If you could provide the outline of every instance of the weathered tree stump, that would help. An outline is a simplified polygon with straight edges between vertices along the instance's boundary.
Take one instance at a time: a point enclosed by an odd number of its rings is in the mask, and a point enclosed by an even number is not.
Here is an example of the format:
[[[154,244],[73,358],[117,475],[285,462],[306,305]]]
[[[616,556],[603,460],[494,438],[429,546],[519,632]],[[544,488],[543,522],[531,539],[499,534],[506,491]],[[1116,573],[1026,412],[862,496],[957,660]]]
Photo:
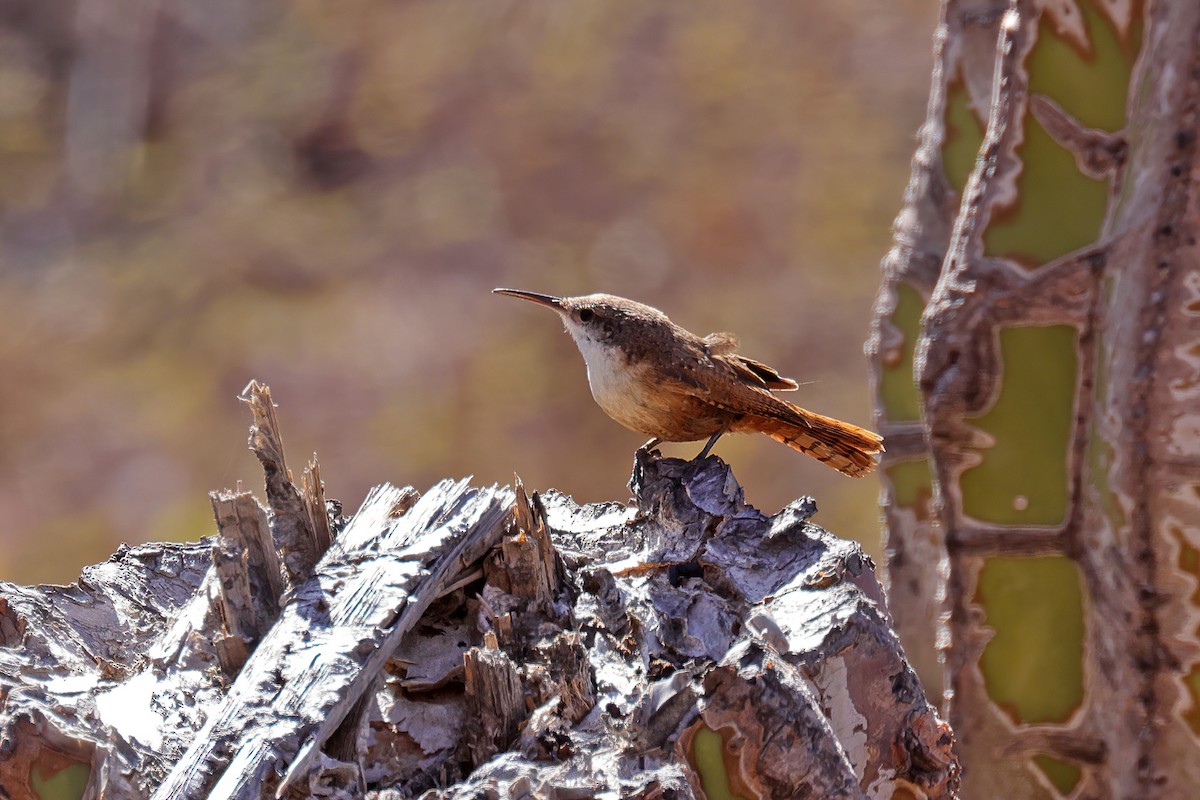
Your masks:
[[[268,391],[254,385],[255,447],[268,473],[268,513],[247,495],[213,495],[220,534],[207,542],[126,547],[70,587],[0,587],[0,796],[31,799],[51,776],[73,775],[87,797],[158,798],[621,798],[956,797],[958,777],[952,734],[935,713],[897,643],[871,563],[858,547],[810,523],[816,503],[804,497],[771,517],[747,505],[729,467],[714,456],[692,463],[639,452],[632,481],[633,503],[579,506],[557,493],[528,497],[523,486],[476,488],[445,480],[425,492],[379,486],[350,519],[313,517],[325,504],[315,466],[299,488],[285,467]]]

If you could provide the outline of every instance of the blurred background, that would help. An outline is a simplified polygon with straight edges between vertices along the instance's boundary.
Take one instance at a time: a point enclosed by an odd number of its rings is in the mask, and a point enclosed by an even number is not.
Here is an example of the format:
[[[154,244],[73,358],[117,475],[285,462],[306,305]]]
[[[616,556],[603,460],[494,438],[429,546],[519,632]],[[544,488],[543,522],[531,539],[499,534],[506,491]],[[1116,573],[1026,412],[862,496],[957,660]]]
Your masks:
[[[530,489],[558,488],[580,501],[625,500],[633,452],[644,438],[610,421],[591,401],[581,357],[551,312],[488,292],[500,285],[564,295],[608,291],[651,303],[694,332],[735,331],[748,354],[807,384],[788,398],[818,412],[869,425],[870,401],[862,342],[928,94],[936,0],[878,0],[645,3],[628,0],[291,0],[3,0],[0,4],[0,509],[0,578],[22,583],[73,581],[82,565],[103,560],[122,542],[197,538],[214,530],[207,492],[239,482],[259,490],[262,472],[245,446],[249,414],[235,398],[252,376],[272,386],[294,471],[316,450],[328,491],[352,512],[374,482],[427,485],[449,475],[506,483],[518,472]],[[733,465],[750,501],[770,514],[803,493],[818,497],[818,523],[878,551],[877,481],[848,479],[763,437],[725,437],[715,451]],[[701,446],[666,446],[667,454],[691,457]]]

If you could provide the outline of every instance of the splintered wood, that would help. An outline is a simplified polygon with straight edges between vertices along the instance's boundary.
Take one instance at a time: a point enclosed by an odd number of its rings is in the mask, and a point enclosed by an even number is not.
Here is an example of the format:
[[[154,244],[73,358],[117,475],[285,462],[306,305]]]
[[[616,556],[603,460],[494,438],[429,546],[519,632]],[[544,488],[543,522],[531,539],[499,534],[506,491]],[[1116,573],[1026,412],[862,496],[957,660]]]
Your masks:
[[[320,478],[315,471],[294,496],[266,391],[255,391],[262,452],[268,454],[269,517],[248,494],[213,495],[220,535],[210,543],[135,547],[87,571],[74,588],[0,586],[0,785],[11,799],[35,798],[34,782],[67,768],[87,774],[88,797],[191,798],[613,798],[956,797],[958,778],[952,735],[936,714],[896,642],[871,564],[858,547],[811,524],[815,503],[803,498],[771,518],[748,506],[728,467],[716,458],[693,463],[640,455],[632,481],[635,503],[577,506],[566,496],[442,481],[424,494],[385,485],[374,490],[353,517],[324,522],[333,544],[318,553],[313,521]],[[308,568],[280,548],[294,535],[315,559]]]
[[[218,590],[216,608],[222,627],[214,636],[218,659],[224,672],[234,677],[245,662],[261,634],[270,627],[278,613],[284,586],[279,558],[272,541],[267,514],[250,492],[214,492],[210,495],[219,532],[213,543],[212,557]]]
[[[271,512],[270,522],[272,534],[279,549],[289,582],[292,586],[303,581],[310,575],[313,567],[329,545],[329,527],[327,519],[318,522],[313,515],[319,508],[319,517],[325,518],[323,488],[314,458],[304,473],[304,481],[312,486],[307,496],[294,483],[292,474],[286,463],[278,420],[269,387],[252,380],[239,398],[250,408],[254,420],[250,430],[249,448],[256,454],[264,471],[267,495]]]
[[[388,485],[375,490],[316,568],[314,577],[296,587],[288,605],[181,759],[153,798],[254,798],[282,772],[284,785],[290,783],[311,757],[330,736],[408,632],[462,567],[482,557],[497,541],[513,506],[511,489],[474,490],[464,483],[443,482],[429,491],[402,517],[391,513],[404,491]],[[210,779],[220,770],[215,786]]]

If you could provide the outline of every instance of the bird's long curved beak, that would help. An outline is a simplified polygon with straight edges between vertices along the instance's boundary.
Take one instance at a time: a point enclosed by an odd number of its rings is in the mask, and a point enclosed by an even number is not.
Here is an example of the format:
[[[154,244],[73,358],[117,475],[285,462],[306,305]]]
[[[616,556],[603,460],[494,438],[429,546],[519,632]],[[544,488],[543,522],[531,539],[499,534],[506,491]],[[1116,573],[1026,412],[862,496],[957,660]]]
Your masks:
[[[506,295],[530,301],[553,309],[560,312],[564,310],[561,302],[561,298],[549,295],[519,290],[502,288],[495,288],[492,293]]]

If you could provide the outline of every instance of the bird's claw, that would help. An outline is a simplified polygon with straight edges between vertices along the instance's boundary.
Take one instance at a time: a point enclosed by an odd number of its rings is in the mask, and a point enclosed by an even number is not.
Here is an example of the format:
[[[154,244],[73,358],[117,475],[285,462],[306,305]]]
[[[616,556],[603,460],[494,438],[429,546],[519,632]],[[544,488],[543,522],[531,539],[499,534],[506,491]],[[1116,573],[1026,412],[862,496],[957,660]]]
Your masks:
[[[658,437],[654,437],[639,447],[635,452],[639,455],[648,454],[657,451],[657,446],[661,443],[661,439]]]

